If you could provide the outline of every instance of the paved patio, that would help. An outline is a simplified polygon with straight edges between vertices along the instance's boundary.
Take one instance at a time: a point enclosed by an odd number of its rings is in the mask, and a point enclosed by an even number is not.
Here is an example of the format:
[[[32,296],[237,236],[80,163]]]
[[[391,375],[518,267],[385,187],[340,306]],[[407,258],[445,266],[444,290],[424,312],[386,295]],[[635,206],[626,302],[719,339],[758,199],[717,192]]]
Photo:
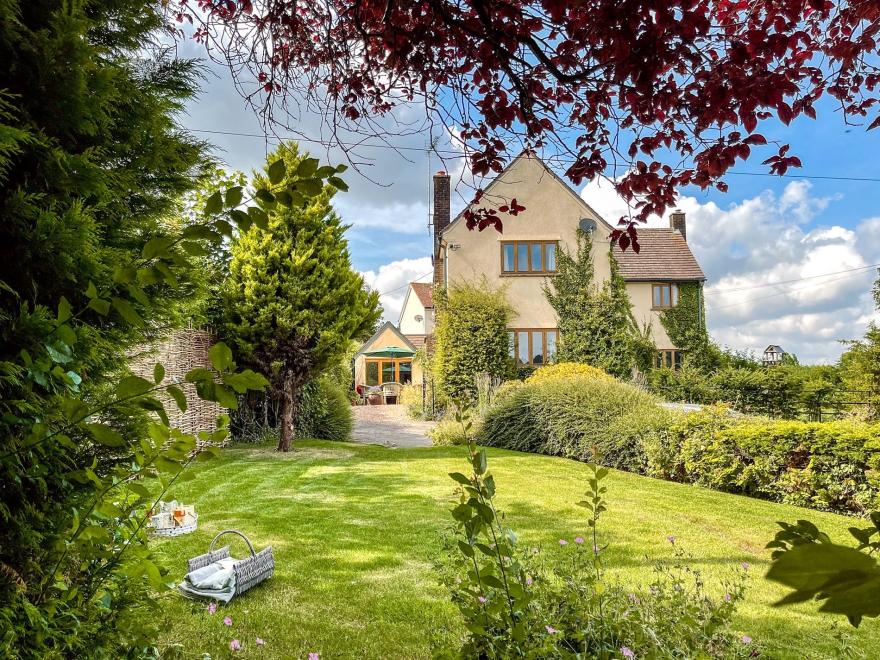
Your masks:
[[[367,444],[376,444],[394,448],[425,447],[431,446],[431,441],[426,432],[434,426],[434,422],[413,420],[408,417],[404,405],[367,405],[353,407],[355,421],[352,440],[356,442]]]

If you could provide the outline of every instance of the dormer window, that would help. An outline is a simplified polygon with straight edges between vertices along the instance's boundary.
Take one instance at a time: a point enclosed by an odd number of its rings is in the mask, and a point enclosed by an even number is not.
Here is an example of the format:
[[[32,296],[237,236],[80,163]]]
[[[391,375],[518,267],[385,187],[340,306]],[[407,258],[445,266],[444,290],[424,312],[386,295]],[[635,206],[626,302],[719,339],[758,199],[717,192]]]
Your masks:
[[[670,309],[678,306],[679,302],[679,288],[677,284],[673,283],[657,283],[652,285],[652,303],[653,309]]]
[[[558,241],[506,241],[501,243],[501,267],[502,275],[545,275],[556,272],[556,253]]]

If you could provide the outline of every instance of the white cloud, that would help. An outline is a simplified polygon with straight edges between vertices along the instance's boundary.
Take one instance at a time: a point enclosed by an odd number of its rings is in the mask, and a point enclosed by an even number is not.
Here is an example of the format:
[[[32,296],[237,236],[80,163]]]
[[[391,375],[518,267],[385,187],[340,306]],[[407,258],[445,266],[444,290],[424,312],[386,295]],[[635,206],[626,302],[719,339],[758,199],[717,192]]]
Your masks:
[[[707,275],[706,304],[710,332],[719,343],[738,349],[761,351],[769,344],[779,344],[798,355],[802,362],[834,362],[843,349],[838,340],[861,337],[868,320],[874,318],[869,292],[876,272],[867,266],[880,262],[880,218],[866,219],[852,230],[838,225],[809,227],[837,197],[814,197],[810,182],[797,180],[789,183],[779,195],[767,190],[757,196],[723,208],[712,202],[702,203],[693,197],[681,197],[678,206],[687,213],[689,244]],[[590,182],[582,192],[583,198],[611,223],[626,212],[626,206],[608,182]],[[667,226],[669,221],[654,217],[648,225]]]
[[[400,313],[407,290],[407,285],[411,282],[430,282],[433,270],[430,256],[413,259],[405,259],[394,261],[379,267],[378,271],[370,270],[362,272],[365,281],[371,288],[380,292],[380,299],[384,309],[383,318],[396,324],[399,318]]]

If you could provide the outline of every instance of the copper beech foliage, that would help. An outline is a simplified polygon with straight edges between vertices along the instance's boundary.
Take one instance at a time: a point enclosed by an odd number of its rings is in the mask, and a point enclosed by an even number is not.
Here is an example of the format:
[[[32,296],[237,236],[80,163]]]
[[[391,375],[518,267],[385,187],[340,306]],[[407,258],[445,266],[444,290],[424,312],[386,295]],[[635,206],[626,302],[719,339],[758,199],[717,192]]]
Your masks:
[[[689,184],[726,190],[723,175],[740,159],[747,160],[753,147],[768,142],[759,129],[765,120],[777,119],[785,124],[802,115],[815,118],[819,99],[828,95],[844,119],[873,128],[880,122],[877,112],[879,2],[872,0],[367,0],[166,0],[174,19],[195,24],[195,37],[221,52],[237,73],[253,73],[253,94],[269,107],[297,96],[320,101],[335,125],[362,127],[405,103],[422,102],[448,126],[459,126],[474,175],[499,172],[519,148],[552,148],[565,160],[567,177],[575,184],[612,172],[627,172],[614,185],[635,211],[616,232],[622,246],[639,250],[634,222],[674,205],[676,188]],[[771,173],[782,174],[801,163],[787,145],[774,145],[775,154],[763,161]],[[499,215],[521,207],[509,206],[507,212],[488,210],[468,215],[470,228],[502,227]]]

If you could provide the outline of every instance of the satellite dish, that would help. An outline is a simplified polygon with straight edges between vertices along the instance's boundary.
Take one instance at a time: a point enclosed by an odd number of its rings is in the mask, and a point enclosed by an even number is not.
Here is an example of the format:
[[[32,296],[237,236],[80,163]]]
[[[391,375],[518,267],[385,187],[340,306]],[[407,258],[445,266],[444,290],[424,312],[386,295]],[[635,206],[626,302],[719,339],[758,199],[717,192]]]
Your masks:
[[[597,229],[597,223],[591,219],[587,218],[582,218],[579,223],[580,230],[586,233],[591,233]]]
[[[422,322],[423,320],[423,316],[419,314],[416,314],[414,318],[416,322]]]

